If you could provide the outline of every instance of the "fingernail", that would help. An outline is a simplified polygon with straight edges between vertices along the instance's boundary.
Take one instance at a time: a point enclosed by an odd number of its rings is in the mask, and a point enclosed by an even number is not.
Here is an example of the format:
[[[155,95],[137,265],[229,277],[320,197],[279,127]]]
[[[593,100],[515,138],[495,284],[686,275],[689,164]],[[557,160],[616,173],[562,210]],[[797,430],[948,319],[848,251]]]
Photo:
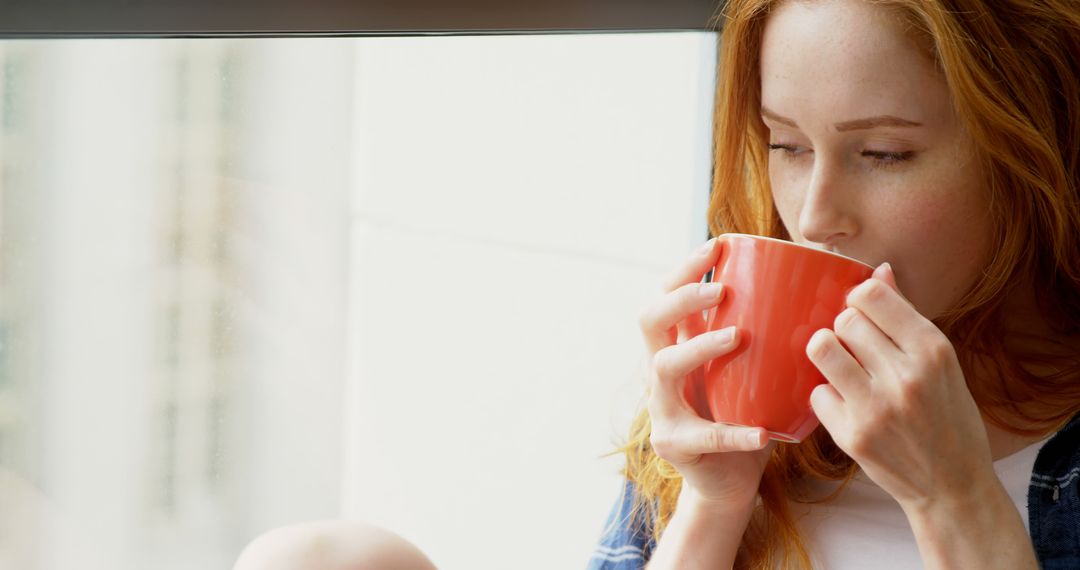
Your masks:
[[[761,436],[760,432],[754,431],[746,434],[746,440],[748,444],[756,448],[761,446]]]
[[[699,251],[702,254],[706,254],[710,252],[716,240],[716,237],[710,239],[703,245]]]
[[[723,285],[720,283],[704,283],[700,288],[700,293],[704,298],[709,299],[717,297],[723,289]]]
[[[716,331],[715,331],[714,335],[718,343],[723,344],[727,344],[733,341],[735,336],[735,326],[730,326]]]
[[[856,316],[857,310],[851,307],[847,307],[841,312],[835,320],[835,325],[843,326],[851,322]]]
[[[884,262],[875,269],[874,274],[875,277],[883,277],[887,273],[892,273],[892,270],[891,266],[888,262]]]

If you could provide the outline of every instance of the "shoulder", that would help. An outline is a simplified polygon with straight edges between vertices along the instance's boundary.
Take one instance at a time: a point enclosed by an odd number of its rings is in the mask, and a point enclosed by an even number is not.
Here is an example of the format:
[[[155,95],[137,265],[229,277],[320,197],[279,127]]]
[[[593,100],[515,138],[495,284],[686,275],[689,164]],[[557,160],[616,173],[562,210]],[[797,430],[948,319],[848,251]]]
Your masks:
[[[1036,552],[1044,568],[1080,568],[1080,526],[1075,523],[1080,514],[1080,429],[1080,413],[1044,445],[1037,456],[1028,492],[1028,507],[1030,532]]]
[[[1046,480],[1050,478],[1059,480],[1071,472],[1075,473],[1073,479],[1080,475],[1080,414],[1076,414],[1064,427],[1051,437],[1040,450],[1034,466],[1035,479]]]

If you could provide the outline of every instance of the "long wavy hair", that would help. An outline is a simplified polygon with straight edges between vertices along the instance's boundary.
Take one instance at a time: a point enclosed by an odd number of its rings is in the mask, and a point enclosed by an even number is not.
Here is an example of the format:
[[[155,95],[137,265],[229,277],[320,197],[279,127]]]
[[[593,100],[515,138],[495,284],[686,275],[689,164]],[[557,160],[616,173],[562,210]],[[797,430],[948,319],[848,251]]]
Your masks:
[[[948,312],[933,320],[954,345],[975,400],[989,421],[1010,432],[1025,435],[1046,435],[1062,427],[1080,408],[1080,355],[1060,340],[1080,334],[1080,4],[1077,0],[866,0],[895,10],[908,24],[914,41],[932,55],[950,90],[955,111],[974,140],[991,196],[993,254],[980,279]],[[729,0],[713,22],[721,32],[714,113],[714,167],[708,222],[712,235],[736,231],[790,240],[772,201],[767,171],[767,130],[760,118],[759,54],[765,21],[776,2],[804,0]],[[811,568],[811,562],[788,506],[790,502],[826,502],[840,492],[859,467],[838,448],[823,428],[802,443],[776,446],[759,485],[761,499],[740,546],[735,565],[738,569]],[[681,484],[679,473],[654,453],[649,443],[651,424],[646,410],[634,419],[627,443],[618,450],[626,456],[625,476],[635,485],[634,512],[658,540],[674,511]],[[1040,315],[1054,331],[1050,338],[1031,337],[1008,327],[1004,301],[1019,290],[1037,285]],[[796,484],[807,477],[843,482],[830,497],[809,497]]]

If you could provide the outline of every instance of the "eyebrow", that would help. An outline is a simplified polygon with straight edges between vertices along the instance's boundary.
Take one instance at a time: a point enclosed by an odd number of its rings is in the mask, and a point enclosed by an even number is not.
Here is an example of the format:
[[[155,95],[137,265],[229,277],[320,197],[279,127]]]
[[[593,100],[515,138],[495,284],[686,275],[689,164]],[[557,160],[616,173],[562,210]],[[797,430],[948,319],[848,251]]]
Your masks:
[[[834,124],[834,128],[839,132],[869,129],[882,126],[901,127],[918,127],[923,125],[921,123],[889,115],[880,115],[878,116],[856,119],[842,122]],[[761,107],[761,115],[775,122],[790,126],[794,128],[799,128],[796,122],[792,119],[779,115],[764,107]]]

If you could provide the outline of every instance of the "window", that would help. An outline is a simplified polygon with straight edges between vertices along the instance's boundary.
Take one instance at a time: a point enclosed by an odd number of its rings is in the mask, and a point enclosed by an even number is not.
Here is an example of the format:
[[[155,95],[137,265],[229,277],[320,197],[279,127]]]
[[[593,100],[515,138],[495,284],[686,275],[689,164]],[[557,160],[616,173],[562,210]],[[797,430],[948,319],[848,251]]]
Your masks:
[[[273,526],[314,518],[353,517],[388,526],[413,540],[442,567],[498,568],[511,557],[534,548],[537,568],[584,564],[618,486],[616,462],[598,459],[624,430],[639,396],[637,312],[673,261],[705,238],[715,34],[700,32],[331,38],[7,39],[0,46],[0,492],[0,568],[228,568],[246,542]]]

